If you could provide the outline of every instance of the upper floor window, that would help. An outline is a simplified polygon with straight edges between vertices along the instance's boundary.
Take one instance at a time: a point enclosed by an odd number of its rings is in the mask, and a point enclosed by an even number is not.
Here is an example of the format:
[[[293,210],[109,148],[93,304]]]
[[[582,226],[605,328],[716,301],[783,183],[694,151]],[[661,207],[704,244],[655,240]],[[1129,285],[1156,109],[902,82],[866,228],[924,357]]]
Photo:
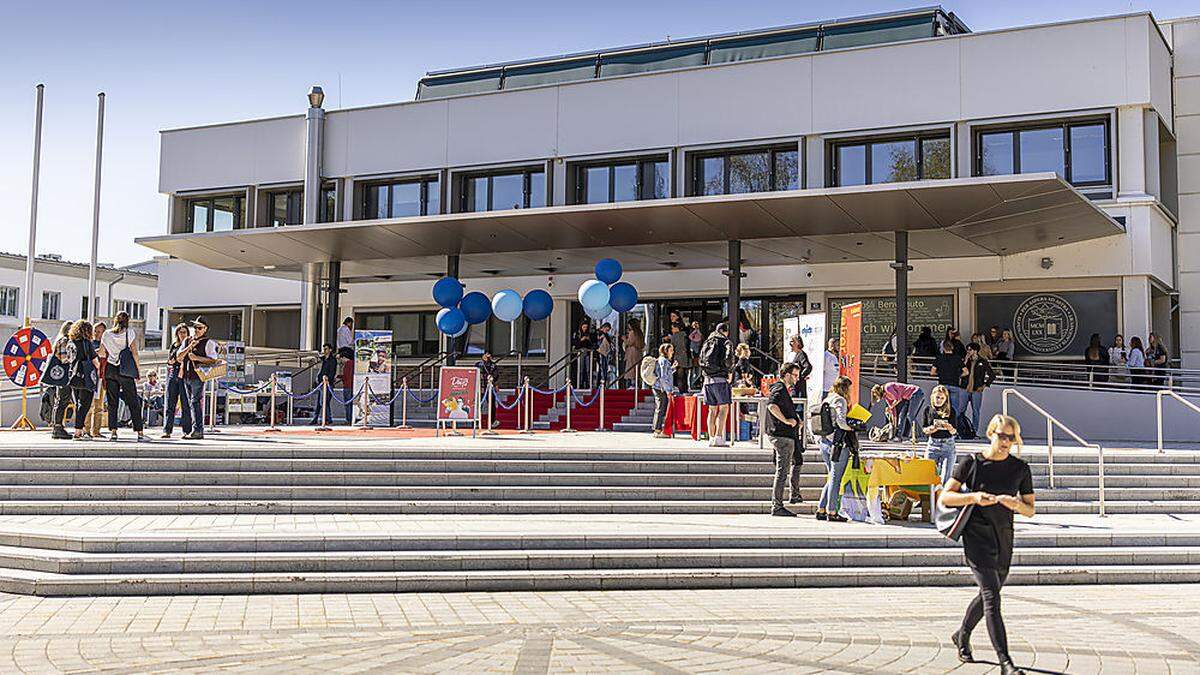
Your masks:
[[[648,199],[659,199],[670,197],[670,177],[669,164],[665,156],[635,160],[614,160],[602,163],[581,164],[574,167],[575,183],[574,204],[593,204]]]
[[[57,291],[43,291],[42,296],[42,305],[41,318],[45,320],[56,320],[60,318],[61,293]]]
[[[835,187],[946,178],[950,178],[950,140],[948,134],[941,133],[937,135],[915,135],[896,138],[846,141],[832,144],[829,158],[830,164],[829,185]]]
[[[774,147],[697,153],[692,158],[692,195],[734,194],[798,189],[800,183],[799,154],[795,145]]]
[[[529,168],[520,170],[483,174],[468,175],[462,178],[460,197],[460,212],[475,212],[542,207],[546,205],[546,192],[545,173],[542,168]]]
[[[319,198],[319,205],[318,222],[325,223],[335,222],[339,220],[337,208],[337,191],[334,183],[324,183],[321,187]]]
[[[245,228],[246,223],[245,202],[244,194],[240,194],[188,199],[186,203],[186,223],[187,231],[196,233],[201,232],[224,231]]]
[[[265,195],[264,204],[267,210],[265,225],[269,227],[276,227],[302,224],[304,220],[303,215],[304,197],[303,188],[267,192]]]
[[[1080,186],[1111,184],[1111,168],[1107,119],[1090,119],[1078,121],[1066,121],[1001,129],[992,128],[978,131],[975,137],[975,174],[984,176],[1042,172],[1053,172],[1073,185]]]
[[[137,301],[118,299],[113,300],[113,312],[114,316],[119,312],[124,311],[128,313],[131,320],[136,321],[145,321],[147,314],[147,303]]]
[[[18,312],[19,288],[12,286],[0,286],[0,316],[5,316],[16,317]]]
[[[366,185],[363,191],[363,219],[377,219],[427,215],[440,213],[440,186],[438,177],[430,177],[385,183],[375,183]]]

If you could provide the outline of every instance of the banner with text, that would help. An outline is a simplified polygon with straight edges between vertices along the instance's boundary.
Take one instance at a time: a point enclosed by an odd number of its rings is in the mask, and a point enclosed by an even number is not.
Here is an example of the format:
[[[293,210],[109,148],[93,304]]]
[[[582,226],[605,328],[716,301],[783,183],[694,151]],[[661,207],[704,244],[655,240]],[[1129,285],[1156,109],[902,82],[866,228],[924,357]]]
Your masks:
[[[830,298],[828,302],[830,337],[838,338],[842,306],[857,302],[862,303],[862,348],[867,353],[880,353],[895,327],[896,302],[894,296],[884,297],[854,298]],[[932,295],[910,296],[908,300],[908,322],[909,346],[913,343],[923,327],[930,327],[934,336],[939,339],[949,327],[954,325],[954,295]]]
[[[863,319],[863,307],[862,303],[858,302],[846,305],[841,308],[838,337],[839,341],[839,375],[849,377],[852,382],[849,403],[853,405],[859,403],[859,391],[862,345]]]
[[[357,392],[362,386],[363,381],[369,382],[371,395],[368,423],[372,425],[391,426],[391,407],[392,389],[391,364],[392,330],[355,330],[355,352],[353,391]],[[361,421],[361,404],[355,407],[355,421]]]
[[[823,390],[824,372],[824,351],[826,328],[826,316],[820,312],[782,319],[783,329],[784,363],[791,362],[795,355],[790,346],[792,335],[800,335],[804,350],[812,366],[812,370],[807,380],[806,398],[811,402],[819,401]]]
[[[477,422],[479,418],[479,399],[480,395],[479,372],[475,367],[459,367],[443,366],[440,370],[439,377],[437,422]]]

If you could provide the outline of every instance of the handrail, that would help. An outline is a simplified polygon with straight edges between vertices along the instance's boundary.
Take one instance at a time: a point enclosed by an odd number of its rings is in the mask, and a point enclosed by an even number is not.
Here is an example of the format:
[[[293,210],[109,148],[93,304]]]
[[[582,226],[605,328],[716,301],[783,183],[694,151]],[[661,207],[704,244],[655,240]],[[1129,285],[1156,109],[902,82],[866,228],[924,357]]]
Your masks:
[[[1188,408],[1200,414],[1200,407],[1187,400],[1171,389],[1160,389],[1156,394],[1157,439],[1157,448],[1159,453],[1164,453],[1164,428],[1163,401],[1164,397],[1169,395]]]
[[[407,367],[407,369],[394,371],[392,377],[393,385],[398,381],[402,382],[406,379],[411,379],[415,373],[418,379],[417,388],[424,389],[424,374],[426,369],[431,370],[430,380],[431,386],[433,381],[432,370],[439,364],[448,358],[454,352],[448,351],[440,351],[428,357],[418,364]]]
[[[1010,395],[1014,395],[1023,401],[1046,419],[1047,429],[1047,442],[1049,473],[1049,487],[1054,490],[1053,445],[1053,430],[1056,426],[1067,433],[1083,447],[1096,448],[1098,456],[1099,516],[1105,517],[1105,486],[1104,455],[1102,446],[1097,443],[1089,443],[1059,420],[1016,389],[1005,388],[1002,395],[1002,411],[1004,415],[1008,415],[1008,400]]]
[[[539,388],[548,387],[553,378],[571,366],[586,349],[570,349],[561,357],[547,366],[547,374]]]
[[[774,363],[777,371],[783,364],[782,360],[777,359],[771,354],[764,351],[755,346],[749,346],[752,353],[756,353]],[[757,368],[754,368],[761,374],[765,375],[767,374]]]

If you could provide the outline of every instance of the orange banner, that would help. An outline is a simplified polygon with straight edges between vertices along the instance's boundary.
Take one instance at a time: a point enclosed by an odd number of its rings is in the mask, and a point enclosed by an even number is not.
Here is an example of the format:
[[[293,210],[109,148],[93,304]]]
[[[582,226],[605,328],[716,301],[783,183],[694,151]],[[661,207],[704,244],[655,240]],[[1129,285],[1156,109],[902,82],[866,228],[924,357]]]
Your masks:
[[[861,346],[863,311],[862,302],[857,302],[842,307],[841,311],[839,341],[839,374],[850,378],[853,384],[851,388],[849,402],[852,406],[859,403],[859,391],[861,359]]]

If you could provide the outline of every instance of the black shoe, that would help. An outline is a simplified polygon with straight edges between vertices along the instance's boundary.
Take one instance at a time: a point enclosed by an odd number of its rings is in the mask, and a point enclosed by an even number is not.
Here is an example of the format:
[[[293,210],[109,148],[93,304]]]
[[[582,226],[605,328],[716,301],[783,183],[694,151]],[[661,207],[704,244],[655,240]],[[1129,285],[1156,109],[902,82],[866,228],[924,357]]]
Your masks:
[[[66,432],[65,428],[61,427],[56,427],[52,430],[51,437],[53,439],[57,439],[61,440],[70,439],[71,435]]]
[[[830,522],[847,522],[848,519],[839,515],[840,514],[829,513],[826,519]]]
[[[952,643],[956,646],[958,659],[963,663],[974,663],[973,655],[969,643],[969,637],[963,635],[957,631],[951,635]]]
[[[789,501],[790,504],[796,504],[803,503],[803,498],[799,495],[795,495],[790,498]]]
[[[1001,661],[1001,675],[1025,675],[1025,671],[1015,666],[1011,660],[1006,659]]]
[[[817,520],[824,521],[828,519],[828,514],[822,511],[815,513],[815,519]]]
[[[796,517],[796,514],[789,510],[783,507],[773,508],[773,510],[771,513],[772,516],[789,517]]]

